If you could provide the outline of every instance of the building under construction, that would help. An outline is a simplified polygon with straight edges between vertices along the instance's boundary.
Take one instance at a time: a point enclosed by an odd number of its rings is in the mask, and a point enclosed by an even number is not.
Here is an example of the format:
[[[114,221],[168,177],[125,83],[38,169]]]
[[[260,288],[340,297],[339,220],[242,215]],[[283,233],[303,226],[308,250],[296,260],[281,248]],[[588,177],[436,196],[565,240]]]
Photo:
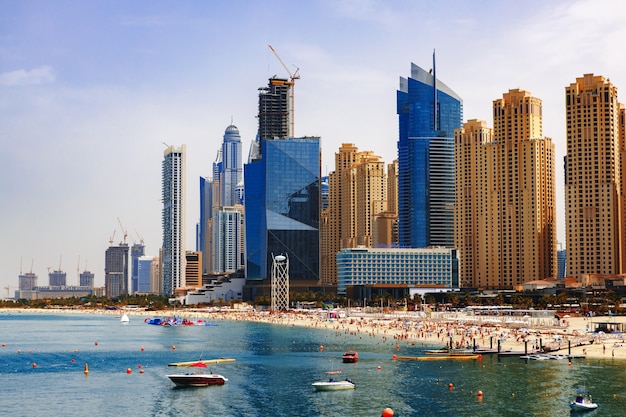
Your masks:
[[[259,88],[259,111],[258,115],[259,121],[259,129],[258,133],[260,141],[275,139],[285,139],[293,136],[291,129],[291,117],[290,113],[291,105],[291,90],[294,82],[287,79],[274,77],[269,79],[268,86]]]

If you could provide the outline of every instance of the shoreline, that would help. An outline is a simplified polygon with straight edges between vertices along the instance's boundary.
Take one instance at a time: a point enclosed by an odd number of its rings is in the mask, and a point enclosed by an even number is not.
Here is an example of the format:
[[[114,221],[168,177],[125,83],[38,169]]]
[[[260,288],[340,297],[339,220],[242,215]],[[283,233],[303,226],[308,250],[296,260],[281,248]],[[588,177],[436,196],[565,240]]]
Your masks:
[[[0,308],[0,314],[13,313],[70,314],[97,314],[119,316],[124,313],[131,317],[165,317],[174,315],[196,319],[248,321],[277,325],[319,329],[378,339],[383,343],[389,343],[390,350],[400,352],[403,346],[422,344],[426,346],[443,347],[452,344],[454,348],[471,349],[474,345],[479,349],[497,349],[499,342],[501,352],[532,352],[541,347],[549,349],[549,353],[562,354],[597,359],[626,359],[626,346],[623,333],[590,333],[594,320],[581,317],[573,317],[550,323],[528,320],[524,323],[485,316],[470,316],[462,314],[443,314],[433,313],[431,317],[416,313],[399,312],[385,315],[360,313],[338,318],[328,318],[326,314],[316,311],[290,311],[277,313],[250,311],[225,310],[213,311],[184,309],[152,311],[134,310],[70,309]],[[626,317],[611,317],[612,323],[626,324]],[[602,317],[595,317],[595,322],[605,322]]]

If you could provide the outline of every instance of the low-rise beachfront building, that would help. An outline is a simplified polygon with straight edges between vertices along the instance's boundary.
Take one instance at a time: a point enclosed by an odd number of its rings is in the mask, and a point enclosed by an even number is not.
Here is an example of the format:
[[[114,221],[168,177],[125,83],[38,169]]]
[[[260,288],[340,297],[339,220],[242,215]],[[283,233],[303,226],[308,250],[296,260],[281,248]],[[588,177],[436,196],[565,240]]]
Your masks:
[[[391,292],[394,298],[406,297],[412,288],[427,288],[443,290],[459,290],[458,266],[459,262],[457,249],[440,247],[420,248],[372,248],[358,247],[342,249],[337,253],[338,283],[338,294],[345,295],[349,298],[360,299],[364,296],[370,297],[373,290]]]

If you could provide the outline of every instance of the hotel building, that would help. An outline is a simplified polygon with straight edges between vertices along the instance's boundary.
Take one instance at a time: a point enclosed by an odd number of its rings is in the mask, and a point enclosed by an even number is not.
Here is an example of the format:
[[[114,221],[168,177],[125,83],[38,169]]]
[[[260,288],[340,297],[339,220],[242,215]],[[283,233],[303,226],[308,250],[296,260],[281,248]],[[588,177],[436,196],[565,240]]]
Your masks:
[[[393,249],[385,248],[368,248],[360,247],[341,249],[337,255],[338,275],[338,294],[345,295],[352,299],[371,298],[372,292],[382,288],[386,291],[396,289],[399,293],[394,295],[397,299],[408,295],[410,288],[425,288],[447,290],[459,288],[457,250],[452,248]]]

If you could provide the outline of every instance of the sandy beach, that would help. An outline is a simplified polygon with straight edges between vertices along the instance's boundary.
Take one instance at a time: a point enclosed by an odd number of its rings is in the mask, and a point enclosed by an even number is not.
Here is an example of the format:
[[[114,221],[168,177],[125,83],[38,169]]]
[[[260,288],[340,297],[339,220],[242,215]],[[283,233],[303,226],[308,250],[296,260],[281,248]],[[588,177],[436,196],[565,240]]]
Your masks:
[[[125,313],[131,317],[136,316],[142,320],[148,317],[163,317],[175,315],[196,320],[241,320],[267,323],[279,325],[323,329],[334,333],[338,336],[348,334],[356,335],[365,338],[377,338],[380,343],[388,344],[391,352],[401,353],[403,346],[420,345],[431,347],[442,347],[451,345],[456,348],[498,349],[498,342],[500,352],[531,352],[543,349],[551,353],[568,354],[593,358],[626,359],[626,348],[622,333],[593,333],[598,323],[621,323],[626,325],[626,317],[569,317],[561,319],[515,319],[511,317],[489,316],[472,316],[459,313],[411,313],[401,312],[385,314],[375,313],[347,312],[336,318],[329,318],[328,313],[316,311],[293,311],[277,313],[250,311],[238,311],[226,309],[215,311],[188,309],[161,311],[65,309],[0,309],[1,313],[71,313],[120,315]]]

